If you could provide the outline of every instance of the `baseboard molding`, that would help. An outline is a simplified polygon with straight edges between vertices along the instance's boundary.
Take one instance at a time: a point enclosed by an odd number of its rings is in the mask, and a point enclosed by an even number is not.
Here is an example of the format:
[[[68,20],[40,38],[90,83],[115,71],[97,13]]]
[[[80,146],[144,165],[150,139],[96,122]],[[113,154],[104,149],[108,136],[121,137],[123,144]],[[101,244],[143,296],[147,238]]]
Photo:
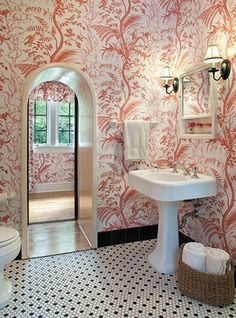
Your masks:
[[[157,237],[157,233],[158,225],[152,225],[150,226],[138,227],[112,231],[103,232],[99,232],[98,235],[98,247],[102,247],[106,246],[119,244],[145,240],[152,239]]]
[[[70,191],[73,191],[74,189],[74,183],[44,183],[40,184],[35,184],[35,193],[52,192]]]
[[[119,230],[103,232],[99,232],[98,235],[98,247],[102,247],[106,246],[119,244],[145,240],[157,238],[158,226],[157,224],[155,225],[140,227],[130,228]],[[181,245],[182,243],[193,242],[193,240],[180,232],[179,233],[179,244]]]

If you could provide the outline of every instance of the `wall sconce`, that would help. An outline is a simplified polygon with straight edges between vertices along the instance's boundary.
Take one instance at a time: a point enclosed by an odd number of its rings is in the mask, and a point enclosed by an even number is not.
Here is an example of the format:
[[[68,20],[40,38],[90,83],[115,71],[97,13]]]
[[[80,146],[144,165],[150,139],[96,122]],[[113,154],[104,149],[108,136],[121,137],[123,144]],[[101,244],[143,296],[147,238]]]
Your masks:
[[[231,68],[231,64],[229,60],[227,59],[223,59],[220,52],[218,45],[212,45],[208,46],[206,54],[204,59],[204,63],[208,63],[212,64],[212,67],[209,69],[208,70],[209,73],[212,73],[214,80],[218,81],[219,80],[222,78],[224,80],[226,80],[229,76]],[[218,69],[215,67],[215,63],[218,63],[221,62],[220,69]],[[220,77],[216,78],[215,74],[220,71]]]
[[[166,81],[165,85],[163,85],[167,94],[171,94],[174,90],[175,94],[178,90],[179,86],[179,81],[177,77],[173,78],[172,71],[170,67],[169,66],[165,66],[162,71],[162,76],[161,74],[160,78]],[[173,80],[172,86],[172,90],[170,91],[167,90],[171,87],[168,83],[169,80]]]

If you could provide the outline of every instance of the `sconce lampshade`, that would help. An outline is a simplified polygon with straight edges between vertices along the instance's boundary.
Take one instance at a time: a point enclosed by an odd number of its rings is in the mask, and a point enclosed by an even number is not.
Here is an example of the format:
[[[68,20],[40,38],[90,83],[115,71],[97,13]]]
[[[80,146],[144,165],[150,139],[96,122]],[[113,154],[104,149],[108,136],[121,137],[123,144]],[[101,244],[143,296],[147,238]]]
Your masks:
[[[171,68],[168,66],[167,66],[163,68],[162,71],[160,78],[164,80],[168,80],[173,79],[173,74]]]
[[[179,81],[177,77],[173,78],[173,74],[171,68],[169,66],[165,66],[162,70],[162,72],[160,78],[163,80],[165,80],[165,85],[162,87],[164,87],[167,94],[171,94],[173,92],[177,93],[179,86]],[[173,80],[173,82],[170,87],[170,85],[168,83],[169,80]],[[170,92],[169,89],[172,85],[172,89]]]
[[[210,63],[213,65],[208,70],[209,73],[212,73],[214,80],[218,81],[219,80],[222,78],[224,80],[225,80],[229,77],[231,69],[231,64],[229,60],[227,59],[223,59],[223,56],[222,58],[220,50],[218,46],[219,45],[210,45],[208,47],[204,61],[206,63]],[[216,68],[214,63],[218,63],[221,62],[220,68]],[[216,77],[216,73],[218,72],[220,73],[220,77]]]
[[[215,45],[210,45],[208,46],[206,54],[204,60],[205,63],[215,63],[222,62],[223,60],[223,59],[220,52],[219,46],[214,44]]]

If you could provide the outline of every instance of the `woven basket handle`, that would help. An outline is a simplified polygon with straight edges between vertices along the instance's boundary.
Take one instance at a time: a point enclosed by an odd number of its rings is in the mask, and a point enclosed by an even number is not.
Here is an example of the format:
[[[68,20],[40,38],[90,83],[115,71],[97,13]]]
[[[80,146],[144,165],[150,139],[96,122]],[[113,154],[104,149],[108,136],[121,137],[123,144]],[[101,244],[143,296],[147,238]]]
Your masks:
[[[177,263],[178,263],[182,260],[182,256],[183,250],[185,243],[182,243],[179,249],[177,259]]]
[[[234,271],[234,266],[232,258],[230,257],[227,262],[226,266],[225,273],[230,273],[228,272]]]

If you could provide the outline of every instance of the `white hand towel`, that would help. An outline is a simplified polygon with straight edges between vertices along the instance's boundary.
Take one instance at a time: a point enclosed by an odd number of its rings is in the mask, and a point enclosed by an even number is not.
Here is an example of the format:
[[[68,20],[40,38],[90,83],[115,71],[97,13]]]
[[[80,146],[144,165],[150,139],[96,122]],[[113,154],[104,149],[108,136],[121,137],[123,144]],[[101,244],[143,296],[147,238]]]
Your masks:
[[[186,244],[185,245],[183,249],[182,258],[182,260],[183,262],[192,268],[202,272],[205,272],[206,260],[206,253],[203,244],[195,242],[191,242]]]
[[[206,252],[206,272],[209,273],[218,275],[225,274],[226,266],[228,260],[230,256],[229,255],[227,252],[221,249],[215,248],[208,248]]]
[[[127,121],[124,121],[124,152],[125,160],[139,160],[148,159],[148,149],[149,127],[149,122],[141,120],[131,120]]]

